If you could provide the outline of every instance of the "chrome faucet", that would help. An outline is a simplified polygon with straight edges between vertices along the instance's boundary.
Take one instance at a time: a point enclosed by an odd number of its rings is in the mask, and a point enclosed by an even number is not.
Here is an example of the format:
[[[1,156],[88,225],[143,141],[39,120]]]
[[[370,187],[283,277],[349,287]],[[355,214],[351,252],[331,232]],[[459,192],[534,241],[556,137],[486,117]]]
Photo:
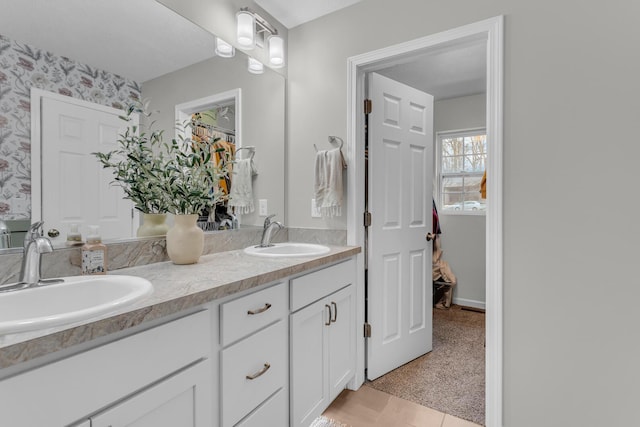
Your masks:
[[[11,246],[11,234],[9,229],[6,224],[3,220],[0,220],[0,249],[10,248]]]
[[[284,228],[283,224],[277,221],[272,222],[271,219],[277,215],[273,214],[267,217],[264,222],[263,235],[262,233],[261,244],[257,247],[265,247],[274,246],[270,243],[273,230],[274,227],[277,226],[279,230]]]
[[[42,229],[43,221],[39,221],[31,225],[25,236],[24,243],[24,248],[22,264],[19,279],[19,283],[27,285],[37,285],[41,280],[41,254],[53,252],[53,248],[50,240],[42,235]]]

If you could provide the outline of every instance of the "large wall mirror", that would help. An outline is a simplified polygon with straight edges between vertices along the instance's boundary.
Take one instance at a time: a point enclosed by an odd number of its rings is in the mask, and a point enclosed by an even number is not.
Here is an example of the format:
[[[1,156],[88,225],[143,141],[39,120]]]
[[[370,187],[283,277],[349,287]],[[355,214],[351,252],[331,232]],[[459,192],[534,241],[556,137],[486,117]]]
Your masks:
[[[64,0],[63,3],[26,0],[8,6],[0,20],[0,219],[17,227],[12,235],[13,246],[22,246],[22,239],[19,229],[30,223],[32,216],[32,198],[43,199],[41,194],[31,194],[31,137],[30,90],[36,88],[112,107],[123,107],[134,97],[149,99],[156,128],[164,129],[166,138],[175,137],[175,121],[182,113],[178,107],[230,93],[237,94],[238,102],[233,107],[233,118],[237,126],[235,142],[240,146],[252,146],[257,173],[253,181],[255,211],[241,215],[240,226],[259,226],[265,217],[259,214],[259,200],[266,201],[268,213],[275,213],[282,219],[284,215],[285,80],[282,75],[265,67],[263,74],[255,75],[247,71],[247,56],[238,50],[232,59],[214,56],[214,34],[204,30],[153,0],[142,0],[133,4],[125,0],[116,0],[109,2],[89,3],[79,0]],[[123,26],[136,24],[111,25],[129,7],[143,8],[125,16],[138,22],[146,18],[166,27],[170,37],[185,45],[196,43],[201,52],[201,57],[180,58],[184,66],[146,80],[118,74],[107,64],[91,64],[48,46],[37,45],[28,38],[25,27],[34,32],[46,32],[46,37],[56,46],[91,44],[83,47],[87,50],[97,50],[103,58],[112,58],[113,63],[122,62],[118,57],[121,42],[116,41],[115,32],[123,32]],[[156,53],[154,58],[144,60],[146,67],[166,67],[168,53],[161,39],[154,44],[141,47]],[[104,41],[98,44],[83,36],[98,19],[109,22],[113,35],[103,34]],[[52,13],[67,13],[78,8],[85,16],[84,22],[77,23],[64,22],[65,16],[55,17]],[[57,26],[77,27],[77,36],[73,38]],[[134,34],[145,29],[132,29],[128,42],[141,44]],[[180,20],[181,34],[172,33],[175,21]],[[198,34],[198,41],[190,39],[190,34]],[[62,225],[60,232],[65,234],[68,230]],[[108,13],[115,13],[116,17],[104,17]],[[48,24],[38,25],[39,18]],[[132,238],[126,235],[111,238]],[[42,158],[42,162],[54,160]],[[56,8],[48,11],[44,7]]]

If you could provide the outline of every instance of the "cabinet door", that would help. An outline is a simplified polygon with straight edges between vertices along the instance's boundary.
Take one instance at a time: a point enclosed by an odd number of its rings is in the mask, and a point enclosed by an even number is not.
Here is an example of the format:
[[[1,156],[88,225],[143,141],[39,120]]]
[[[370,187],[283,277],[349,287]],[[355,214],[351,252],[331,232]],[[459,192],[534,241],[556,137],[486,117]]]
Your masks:
[[[291,398],[292,426],[308,426],[329,405],[328,386],[328,332],[329,310],[326,306],[326,300],[321,300],[291,315]]]
[[[345,387],[348,381],[352,379],[355,372],[356,358],[355,360],[356,346],[355,303],[354,286],[349,286],[331,295],[327,299],[332,311],[332,321],[331,325],[327,327],[329,338],[329,398],[332,402]]]
[[[209,407],[211,393],[209,381],[211,373],[210,360],[204,360],[193,366],[170,377],[115,406],[91,418],[91,427],[208,427],[212,425]]]

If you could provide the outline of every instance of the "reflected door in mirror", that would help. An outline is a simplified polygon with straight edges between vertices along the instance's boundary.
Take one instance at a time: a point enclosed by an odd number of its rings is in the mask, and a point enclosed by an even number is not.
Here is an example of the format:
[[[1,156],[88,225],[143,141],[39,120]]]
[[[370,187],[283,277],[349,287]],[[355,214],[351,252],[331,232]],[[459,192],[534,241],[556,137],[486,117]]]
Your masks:
[[[119,118],[119,111],[77,100],[62,100],[42,97],[42,218],[45,223],[45,232],[50,229],[56,229],[61,233],[54,241],[63,242],[71,224],[76,223],[80,225],[81,232],[86,235],[87,225],[99,225],[104,239],[133,236],[132,202],[123,198],[124,193],[119,186],[110,185],[113,172],[109,169],[103,169],[92,152],[107,152],[114,149],[119,135],[124,129],[126,122]]]

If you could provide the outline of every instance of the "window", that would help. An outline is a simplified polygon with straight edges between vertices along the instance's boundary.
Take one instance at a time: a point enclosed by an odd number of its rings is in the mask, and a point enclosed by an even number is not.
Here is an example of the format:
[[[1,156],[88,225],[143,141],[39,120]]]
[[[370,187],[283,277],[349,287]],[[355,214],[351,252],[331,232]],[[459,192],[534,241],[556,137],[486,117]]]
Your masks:
[[[480,186],[486,165],[486,131],[481,129],[467,131],[438,133],[437,139],[438,145],[438,193],[440,211],[447,213],[483,213],[486,209],[485,199],[481,199]]]

